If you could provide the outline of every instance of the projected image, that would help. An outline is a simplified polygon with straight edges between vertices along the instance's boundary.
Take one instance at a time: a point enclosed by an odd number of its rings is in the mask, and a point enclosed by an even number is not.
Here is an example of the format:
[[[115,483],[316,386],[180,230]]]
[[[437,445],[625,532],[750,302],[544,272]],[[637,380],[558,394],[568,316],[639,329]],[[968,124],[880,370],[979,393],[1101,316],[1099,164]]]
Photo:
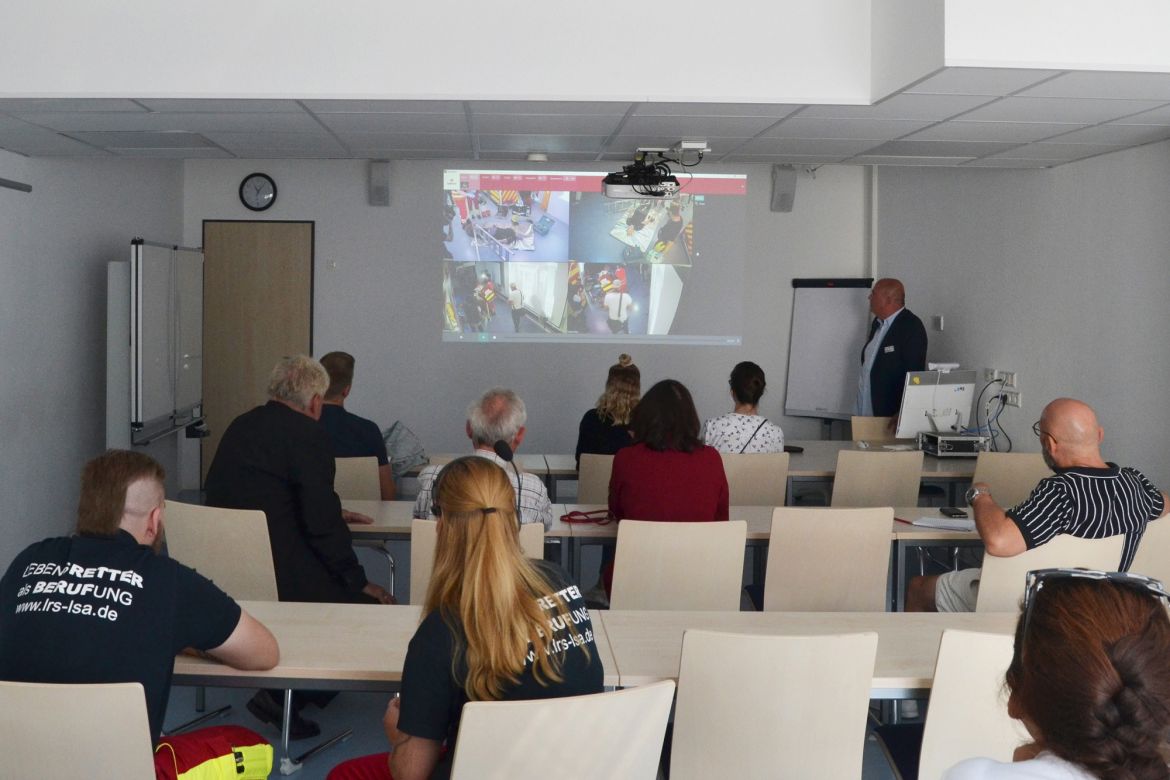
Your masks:
[[[497,260],[505,262],[530,261],[565,261],[569,259],[569,230],[570,212],[568,191],[494,190],[449,191],[445,193],[443,235],[446,252],[450,259],[479,262]]]
[[[703,196],[684,195],[674,200],[657,201],[647,200],[612,200],[599,193],[577,193],[573,205],[573,228],[569,251],[571,258],[603,262],[635,263],[640,262],[691,265],[694,257],[694,225],[695,205],[703,203]]]
[[[441,259],[445,341],[595,342],[628,341],[644,343],[741,344],[746,236],[746,177],[741,174],[696,174],[685,177],[679,197],[667,199],[613,199],[602,195],[603,172],[463,170],[444,170],[441,200]]]

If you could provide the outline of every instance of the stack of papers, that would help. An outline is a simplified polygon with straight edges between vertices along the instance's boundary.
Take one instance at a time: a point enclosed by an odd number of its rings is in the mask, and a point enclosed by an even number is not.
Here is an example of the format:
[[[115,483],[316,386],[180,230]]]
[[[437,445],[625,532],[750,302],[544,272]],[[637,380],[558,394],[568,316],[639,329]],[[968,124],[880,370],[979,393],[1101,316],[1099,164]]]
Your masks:
[[[959,531],[975,531],[975,521],[971,518],[959,518],[937,517],[921,517],[911,521],[912,525],[942,530]]]

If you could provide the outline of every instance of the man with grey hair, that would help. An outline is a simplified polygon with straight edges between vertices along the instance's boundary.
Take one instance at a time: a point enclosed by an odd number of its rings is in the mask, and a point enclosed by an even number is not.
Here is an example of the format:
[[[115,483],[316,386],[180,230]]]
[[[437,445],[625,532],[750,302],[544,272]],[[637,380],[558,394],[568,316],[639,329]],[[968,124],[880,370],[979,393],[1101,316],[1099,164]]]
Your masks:
[[[526,409],[523,401],[510,389],[498,387],[488,391],[468,407],[465,431],[472,442],[474,455],[492,460],[507,473],[516,493],[521,523],[542,523],[547,531],[553,522],[552,506],[543,482],[536,475],[520,471],[501,454],[511,455],[520,445],[525,435]],[[434,483],[444,464],[432,464],[423,469],[418,476],[420,489],[415,503],[413,517],[421,519],[430,518]]]
[[[226,429],[214,456],[205,482],[207,503],[212,506],[265,511],[280,601],[355,603],[393,603],[391,596],[379,585],[369,582],[354,552],[347,522],[372,522],[369,518],[344,511],[334,490],[335,463],[329,438],[318,422],[330,378],[319,362],[307,356],[301,355],[281,359],[271,373],[268,388],[269,402],[237,417]],[[263,692],[249,703],[249,710],[262,719],[279,724],[282,709],[270,693]],[[317,725],[294,714],[292,729],[294,738],[315,736]]]

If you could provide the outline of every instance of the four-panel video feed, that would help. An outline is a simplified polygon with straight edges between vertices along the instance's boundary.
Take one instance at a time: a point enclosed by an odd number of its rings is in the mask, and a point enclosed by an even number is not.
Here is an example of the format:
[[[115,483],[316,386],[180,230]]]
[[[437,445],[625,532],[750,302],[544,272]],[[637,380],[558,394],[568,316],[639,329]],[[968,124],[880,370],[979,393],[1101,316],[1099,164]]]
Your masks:
[[[706,261],[699,251],[710,213],[715,235],[729,211],[711,207],[714,200],[732,198],[742,205],[745,183],[743,176],[709,177],[720,181],[711,194],[702,185],[673,199],[610,199],[601,194],[601,174],[470,171],[446,171],[444,175],[442,241],[444,255],[442,278],[445,340],[489,341],[557,339],[595,341],[631,337],[672,340],[673,336],[709,338],[722,343],[738,343],[738,321],[733,334],[722,334],[700,302],[692,304],[699,321],[707,319],[711,336],[693,330],[696,316],[681,330],[679,310],[702,293],[687,287]]]

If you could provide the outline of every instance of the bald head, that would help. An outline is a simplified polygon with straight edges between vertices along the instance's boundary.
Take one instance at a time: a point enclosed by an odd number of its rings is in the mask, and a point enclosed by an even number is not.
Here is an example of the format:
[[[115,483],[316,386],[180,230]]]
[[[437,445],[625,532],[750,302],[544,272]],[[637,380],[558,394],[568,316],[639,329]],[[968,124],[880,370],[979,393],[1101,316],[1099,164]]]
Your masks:
[[[1069,398],[1058,398],[1048,404],[1042,413],[1040,424],[1042,443],[1059,467],[1104,465],[1098,451],[1103,433],[1093,409],[1082,401]]]
[[[905,290],[903,285],[899,280],[892,278],[878,279],[871,290],[870,301],[871,312],[878,318],[884,319],[905,306]]]

